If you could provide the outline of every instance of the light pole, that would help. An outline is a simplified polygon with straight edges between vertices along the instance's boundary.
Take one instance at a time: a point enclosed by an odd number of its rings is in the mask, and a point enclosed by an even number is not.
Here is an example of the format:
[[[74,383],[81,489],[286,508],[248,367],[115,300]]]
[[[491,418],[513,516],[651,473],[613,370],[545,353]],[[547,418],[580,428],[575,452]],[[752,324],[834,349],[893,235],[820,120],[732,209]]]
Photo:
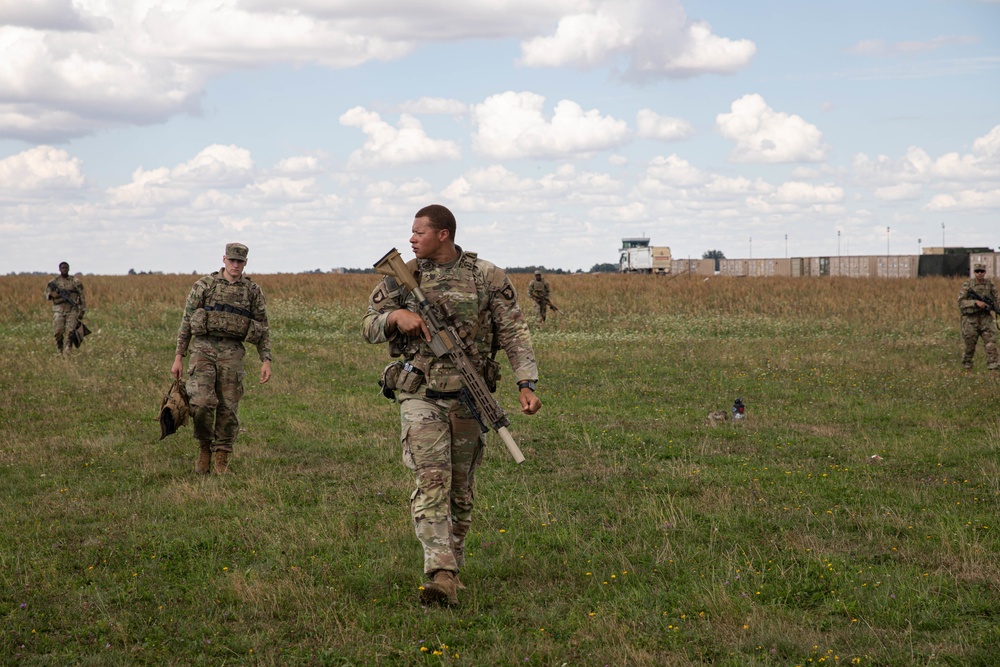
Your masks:
[[[753,260],[752,259],[752,237],[749,237],[749,259]]]
[[[888,225],[886,229],[887,231],[887,257],[889,256],[890,252],[890,228]]]
[[[837,231],[838,245],[838,257],[842,256],[841,255],[841,231],[839,230]]]
[[[945,223],[943,222],[941,223],[942,235],[942,250],[945,246]]]
[[[788,235],[786,234],[784,235],[785,247],[785,257],[787,260],[788,256]]]
[[[921,249],[922,239],[920,238],[918,238],[918,255],[920,255],[922,250]]]

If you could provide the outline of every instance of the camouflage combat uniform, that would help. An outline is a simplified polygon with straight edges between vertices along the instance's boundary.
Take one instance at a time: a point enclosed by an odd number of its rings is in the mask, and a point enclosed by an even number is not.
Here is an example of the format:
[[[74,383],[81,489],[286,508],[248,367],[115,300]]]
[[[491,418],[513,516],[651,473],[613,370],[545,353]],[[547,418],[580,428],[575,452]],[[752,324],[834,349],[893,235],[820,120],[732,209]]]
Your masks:
[[[364,338],[370,343],[389,342],[392,356],[402,356],[424,372],[424,383],[410,392],[396,391],[396,399],[400,404],[402,456],[404,464],[416,473],[416,488],[411,497],[411,515],[415,533],[424,550],[424,571],[429,574],[443,570],[457,573],[463,565],[465,540],[470,526],[474,499],[474,475],[481,461],[484,442],[478,422],[456,396],[462,386],[461,375],[448,358],[436,358],[424,340],[406,337],[394,329],[388,333],[388,318],[391,312],[404,307],[416,311],[415,297],[387,276],[374,289],[361,327]],[[494,335],[510,361],[516,380],[537,380],[537,367],[528,329],[517,301],[517,294],[503,270],[456,245],[459,255],[454,262],[442,266],[425,259],[416,262],[421,290],[432,303],[448,302],[458,320],[472,332],[476,349],[470,352],[471,359],[482,367],[490,353]]]
[[[536,274],[536,277],[529,283],[528,292],[534,303],[535,312],[537,321],[541,323],[546,321],[546,317],[548,301],[550,297],[550,287],[548,283],[542,279],[540,275]]]
[[[243,393],[243,360],[245,352],[243,340],[256,344],[261,362],[272,359],[268,323],[263,292],[255,282],[244,276],[234,283],[228,283],[221,270],[197,281],[189,293],[177,338],[176,355],[183,356],[190,350],[191,355],[186,386],[190,404],[195,439],[212,451],[232,452],[239,429],[238,405]],[[227,330],[220,329],[218,323],[211,325],[214,318],[225,318]],[[240,327],[248,333],[240,337]]]
[[[972,368],[974,355],[978,339],[982,336],[987,360],[987,368],[991,370],[1000,370],[1000,353],[997,346],[997,330],[994,318],[990,311],[975,306],[976,299],[969,298],[968,293],[971,289],[980,296],[992,299],[994,304],[1000,304],[998,300],[998,292],[993,282],[984,275],[982,279],[975,277],[963,282],[958,299],[958,305],[961,311],[961,332],[964,343],[964,351],[962,361],[963,366],[968,369]]]
[[[66,339],[69,333],[73,331],[86,311],[86,300],[83,285],[79,279],[74,276],[64,277],[60,275],[47,283],[45,297],[53,302],[53,333],[59,352],[68,351],[70,347]],[[67,300],[58,293],[61,289],[72,300]]]

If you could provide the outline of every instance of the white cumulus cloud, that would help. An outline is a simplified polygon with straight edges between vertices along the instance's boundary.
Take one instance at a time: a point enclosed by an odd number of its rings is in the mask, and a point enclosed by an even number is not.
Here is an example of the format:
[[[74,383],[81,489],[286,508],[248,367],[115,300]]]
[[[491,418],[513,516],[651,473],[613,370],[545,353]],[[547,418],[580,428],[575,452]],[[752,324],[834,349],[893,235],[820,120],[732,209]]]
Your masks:
[[[472,143],[477,152],[495,159],[542,158],[557,158],[617,148],[630,139],[631,134],[626,122],[609,116],[602,116],[598,110],[584,111],[580,105],[570,100],[563,100],[556,104],[550,119],[544,113],[544,97],[534,93],[510,91],[490,97],[473,107],[472,115],[476,128]]]
[[[84,186],[85,180],[82,170],[82,163],[79,158],[71,157],[67,151],[44,145],[35,147],[0,160],[0,196],[11,196],[41,194],[50,191],[76,190]]]
[[[824,160],[829,149],[823,142],[820,130],[799,116],[776,111],[770,108],[759,94],[748,94],[733,102],[730,113],[719,114],[716,119],[719,130],[727,138],[736,143],[730,158],[735,162],[756,163],[818,162]]]
[[[900,183],[900,184],[876,188],[873,195],[878,199],[884,201],[894,201],[915,200],[920,198],[923,192],[923,188],[919,184],[909,183]]]
[[[417,100],[409,101],[401,105],[400,111],[411,114],[420,114],[429,115],[433,114],[448,115],[458,117],[464,116],[468,111],[468,104],[454,99],[424,97]]]
[[[662,116],[649,109],[642,109],[637,114],[637,133],[640,138],[656,139],[664,141],[675,141],[687,138],[694,134],[694,128],[692,124],[684,119]]]
[[[566,66],[585,68],[622,65],[622,77],[641,81],[667,77],[682,78],[705,73],[731,73],[748,66],[757,48],[750,40],[732,40],[713,34],[709,25],[701,21],[690,21],[678,0],[606,0],[585,11],[561,17],[553,35],[533,38],[522,42],[521,64],[534,67],[551,67]]]
[[[408,114],[401,114],[397,128],[382,120],[379,114],[359,106],[351,109],[340,116],[339,121],[343,126],[359,128],[367,137],[363,147],[351,153],[348,163],[350,167],[367,168],[423,163],[444,160],[458,160],[461,156],[460,146],[454,141],[433,139],[428,136],[419,120]]]

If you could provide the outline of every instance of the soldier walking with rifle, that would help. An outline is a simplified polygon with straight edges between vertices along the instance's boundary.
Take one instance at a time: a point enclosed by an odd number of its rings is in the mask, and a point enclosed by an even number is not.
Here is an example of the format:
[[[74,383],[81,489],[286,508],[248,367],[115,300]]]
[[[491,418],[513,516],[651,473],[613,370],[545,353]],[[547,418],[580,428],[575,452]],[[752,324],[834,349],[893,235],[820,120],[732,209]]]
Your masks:
[[[53,302],[53,332],[58,352],[67,356],[74,344],[79,347],[83,333],[77,333],[78,327],[86,311],[86,301],[82,282],[77,278],[69,274],[70,265],[64,261],[59,264],[59,275],[46,284],[45,299]]]
[[[549,284],[544,280],[541,272],[537,270],[534,274],[534,279],[529,283],[528,290],[529,296],[534,302],[536,318],[538,324],[543,324],[546,320],[547,307],[551,307],[554,312],[560,311],[550,299],[551,290]]]
[[[986,278],[986,264],[976,263],[973,267],[973,278],[964,282],[957,301],[961,312],[961,331],[964,342],[963,366],[967,369],[972,369],[974,355],[978,340],[981,336],[984,342],[988,370],[1000,370],[1000,353],[997,346],[997,324],[993,316],[998,313],[998,292],[992,281]]]
[[[534,392],[538,374],[530,335],[511,282],[503,270],[454,244],[456,225],[454,215],[442,205],[429,205],[416,213],[409,242],[416,258],[406,264],[394,249],[375,264],[377,270],[385,275],[372,293],[362,324],[362,334],[368,343],[388,343],[391,357],[403,357],[385,368],[381,383],[385,397],[394,398],[400,405],[403,461],[416,475],[416,489],[411,497],[411,516],[416,536],[423,546],[426,581],[418,597],[423,604],[456,605],[458,590],[464,588],[458,577],[465,559],[465,540],[471,524],[475,472],[483,457],[484,430],[496,429],[517,463],[524,459],[506,427],[510,422],[492,394],[500,375],[495,353],[502,348],[506,353],[518,385],[521,411],[528,416],[537,413],[542,404]]]

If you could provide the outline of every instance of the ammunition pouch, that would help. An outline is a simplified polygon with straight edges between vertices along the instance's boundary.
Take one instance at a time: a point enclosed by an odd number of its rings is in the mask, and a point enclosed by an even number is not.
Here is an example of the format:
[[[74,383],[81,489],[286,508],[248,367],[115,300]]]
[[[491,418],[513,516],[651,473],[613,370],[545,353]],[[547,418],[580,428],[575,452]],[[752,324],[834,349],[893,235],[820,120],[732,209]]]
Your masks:
[[[264,324],[256,320],[250,319],[245,339],[249,344],[257,344],[263,336],[264,330]]]
[[[403,361],[394,361],[387,365],[384,369],[378,383],[381,389],[381,394],[386,398],[390,400],[395,400],[395,391],[398,385],[398,379],[404,365]]]
[[[247,336],[250,321],[249,312],[244,310],[225,306],[206,306],[206,327],[209,335],[244,340]]]
[[[249,311],[227,305],[219,304],[196,309],[189,319],[192,335],[199,336],[207,335],[242,340],[255,344],[261,340],[264,332],[264,324],[253,319]]]
[[[414,393],[425,383],[425,367],[416,358],[403,363],[396,381],[396,390],[406,393]]]
[[[486,358],[484,364],[482,371],[482,375],[487,387],[491,393],[495,393],[499,381],[501,377],[501,366],[494,358]]]
[[[207,314],[205,310],[200,308],[193,312],[189,319],[191,334],[195,336],[202,336],[207,335]]]
[[[414,359],[407,361],[393,361],[385,367],[379,381],[382,395],[391,400],[395,399],[395,392],[416,393],[425,381],[425,372]]]

